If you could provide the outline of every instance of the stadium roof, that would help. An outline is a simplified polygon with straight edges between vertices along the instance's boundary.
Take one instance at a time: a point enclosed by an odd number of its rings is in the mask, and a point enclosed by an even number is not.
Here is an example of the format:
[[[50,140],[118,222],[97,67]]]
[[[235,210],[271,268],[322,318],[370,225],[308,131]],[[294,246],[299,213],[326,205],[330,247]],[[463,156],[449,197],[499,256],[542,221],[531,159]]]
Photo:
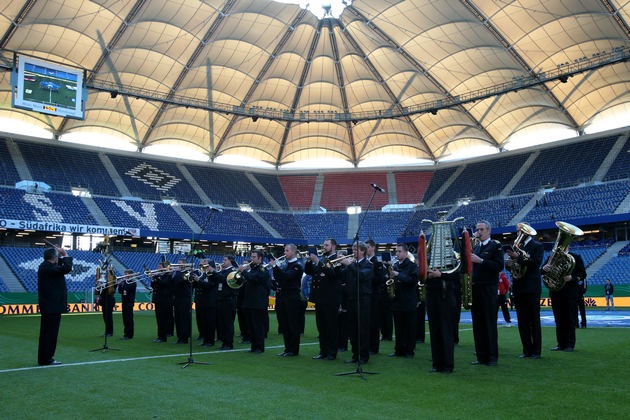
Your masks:
[[[570,137],[593,130],[625,126],[630,119],[630,3],[611,0],[534,1],[446,0],[346,0],[347,7],[338,18],[329,15],[322,19],[296,5],[264,0],[97,0],[14,0],[0,7],[0,67],[11,68],[13,51],[85,69],[90,90],[84,122],[12,109],[9,71],[0,73],[0,118],[36,125],[64,139],[97,140],[102,144],[115,144],[102,136],[113,136],[133,148],[147,151],[154,146],[172,145],[218,162],[236,158],[243,162],[252,159],[280,167],[316,159],[340,160],[356,166],[412,160],[429,163],[456,156],[470,156],[529,145],[532,138],[540,142]]]

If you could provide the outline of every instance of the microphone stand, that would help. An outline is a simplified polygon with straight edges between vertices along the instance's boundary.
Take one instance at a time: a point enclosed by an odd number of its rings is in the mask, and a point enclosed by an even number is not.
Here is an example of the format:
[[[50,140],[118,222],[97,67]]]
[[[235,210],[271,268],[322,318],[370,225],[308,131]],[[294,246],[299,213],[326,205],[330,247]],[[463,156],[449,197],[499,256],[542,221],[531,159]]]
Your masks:
[[[360,277],[361,271],[357,262],[357,339],[358,355],[356,363],[356,370],[352,372],[346,372],[335,374],[335,376],[345,376],[354,374],[358,374],[363,380],[368,380],[364,375],[369,375],[378,374],[378,372],[363,371],[361,360],[361,324],[362,326],[361,313],[360,288]],[[358,251],[359,233],[364,222],[373,200],[377,191],[384,192],[372,184],[374,190],[371,197],[365,212],[359,224],[353,240],[353,249],[355,244],[357,245],[357,249]],[[365,254],[363,258],[367,258]]]
[[[101,304],[104,315],[105,329],[103,346],[101,348],[90,350],[90,352],[101,351],[104,353],[108,350],[120,351],[122,349],[108,347],[108,343],[107,324],[109,320],[109,296],[106,287],[100,292],[102,296],[103,291],[105,291],[104,299]],[[105,258],[105,261],[100,269],[105,271],[107,278],[107,282],[109,282],[109,273],[110,267],[108,266],[109,258]],[[116,288],[116,285],[112,287]],[[108,285],[108,283],[105,284]]]
[[[192,316],[193,294],[193,285],[191,281],[190,297],[189,306],[189,356],[187,362],[179,362],[178,364],[182,365],[182,369],[186,368],[192,364],[198,364],[209,365],[210,363],[206,362],[202,362],[194,361],[192,354],[193,354]],[[202,226],[200,231],[197,236],[197,241],[204,231],[210,220],[212,216],[215,211],[221,211],[217,208],[213,207],[210,210],[210,214],[206,218]],[[196,246],[195,235],[193,231],[193,235],[191,249],[189,256],[190,261],[194,258],[194,254]],[[190,274],[192,276],[192,270]]]

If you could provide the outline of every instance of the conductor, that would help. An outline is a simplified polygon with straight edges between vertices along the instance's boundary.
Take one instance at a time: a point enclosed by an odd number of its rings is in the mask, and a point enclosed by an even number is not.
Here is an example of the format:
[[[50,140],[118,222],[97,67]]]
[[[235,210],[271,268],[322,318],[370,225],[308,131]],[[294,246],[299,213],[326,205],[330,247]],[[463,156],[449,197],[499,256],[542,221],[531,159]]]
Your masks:
[[[38,271],[38,298],[41,316],[38,353],[38,362],[39,366],[62,364],[53,358],[56,350],[61,314],[67,312],[67,287],[64,275],[72,271],[72,259],[63,248],[55,247],[44,250],[44,260],[40,265]]]

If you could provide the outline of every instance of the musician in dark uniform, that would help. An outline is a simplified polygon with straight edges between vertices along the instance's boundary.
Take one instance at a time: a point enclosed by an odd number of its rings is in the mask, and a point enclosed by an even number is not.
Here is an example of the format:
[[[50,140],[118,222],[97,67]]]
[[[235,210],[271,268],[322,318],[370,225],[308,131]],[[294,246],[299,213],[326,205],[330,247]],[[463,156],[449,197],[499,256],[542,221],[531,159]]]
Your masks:
[[[218,295],[217,306],[217,323],[218,329],[222,343],[220,350],[229,350],[233,349],[234,341],[234,323],[236,315],[236,302],[238,290],[228,286],[227,281],[227,276],[235,270],[232,262],[236,260],[232,254],[224,256],[220,271],[216,270],[212,266],[209,270],[213,271],[218,281],[217,288]]]
[[[378,354],[380,347],[380,336],[379,332],[381,323],[380,315],[382,311],[380,310],[381,302],[381,294],[384,289],[386,294],[385,284],[386,278],[385,269],[382,262],[375,256],[376,244],[372,239],[368,239],[365,243],[367,248],[366,258],[371,262],[374,270],[374,277],[372,281],[371,309],[370,320],[370,331],[369,348],[370,354]],[[387,301],[386,304],[389,306],[391,302]]]
[[[192,284],[195,290],[195,304],[196,318],[201,337],[203,337],[203,342],[199,345],[207,347],[214,346],[215,342],[216,324],[216,319],[218,295],[218,285],[219,279],[214,270],[214,261],[210,262],[204,259],[200,263],[201,273],[200,277],[196,272],[191,273]]]
[[[270,287],[270,275],[268,270],[262,266],[264,253],[260,250],[253,250],[251,253],[251,263],[248,267],[244,265],[239,266],[238,270],[242,276],[243,285],[241,288],[244,294],[242,308],[245,312],[249,331],[251,335],[251,343],[250,352],[258,354],[264,352],[265,326],[265,320],[268,319],[268,307]]]
[[[65,249],[55,247],[44,250],[43,260],[38,269],[38,299],[39,309],[41,313],[38,352],[38,365],[57,365],[62,363],[53,359],[56,349],[61,317],[61,313],[67,313],[67,288],[65,277],[72,269],[72,257],[69,257]]]
[[[118,292],[121,296],[122,308],[122,312],[124,331],[123,340],[128,340],[134,338],[134,308],[136,295],[137,283],[134,281],[128,284],[126,280],[132,277],[134,273],[133,270],[128,269],[124,271],[125,276],[120,282],[118,286]]]
[[[477,360],[471,363],[475,365],[481,364],[491,366],[496,366],[498,359],[498,342],[497,319],[497,295],[499,276],[504,267],[504,254],[500,243],[491,239],[491,224],[486,221],[479,221],[476,226],[476,235],[479,240],[479,244],[475,246],[471,258],[473,264],[472,283],[472,298],[473,304],[471,310],[474,337]]]
[[[365,243],[360,241],[353,244],[353,258],[342,259],[337,270],[338,276],[344,279],[344,293],[347,297],[348,307],[347,307],[349,335],[353,354],[351,359],[345,361],[348,363],[367,363],[369,359],[369,326],[370,308],[372,289],[372,281],[374,274],[372,265],[365,257],[367,249]]]
[[[315,312],[316,324],[319,335],[319,353],[312,358],[318,360],[335,360],[338,348],[338,324],[339,306],[341,302],[341,283],[334,268],[326,262],[337,258],[336,248],[337,244],[336,240],[328,237],[323,244],[323,254],[320,259],[316,254],[310,253],[304,269],[305,273],[312,276],[310,299],[315,305]]]
[[[408,249],[406,244],[398,244],[396,247],[396,255],[397,261],[393,263],[393,269],[390,273],[394,280],[395,296],[392,302],[392,311],[394,319],[395,341],[394,353],[389,354],[390,357],[413,357],[416,340],[417,309],[418,297],[417,289],[418,277],[418,266],[408,258]]]
[[[426,284],[426,304],[429,326],[432,360],[432,372],[452,373],[454,366],[454,358],[455,336],[453,330],[456,324],[453,319],[455,315],[456,297],[455,290],[461,286],[460,281],[461,274],[457,272],[451,273],[443,273],[438,270],[428,270]]]
[[[152,303],[154,304],[157,327],[157,338],[153,342],[161,343],[166,342],[169,331],[169,322],[173,312],[173,289],[172,274],[169,272],[156,274],[152,278],[151,286],[153,290],[152,297]],[[166,261],[158,264],[158,269],[165,269],[170,266],[170,262]]]
[[[270,259],[269,264],[273,269],[274,282],[272,282],[272,289],[275,285],[277,308],[278,306],[278,319],[283,327],[284,351],[277,355],[287,357],[298,356],[300,348],[300,333],[301,300],[300,296],[303,268],[298,261],[297,256],[297,247],[293,244],[287,244],[284,248],[285,263],[280,267],[276,264],[275,259]]]
[[[112,267],[107,267],[105,270],[105,284],[108,286],[100,290],[95,290],[96,301],[96,305],[101,307],[102,315],[105,326],[105,335],[112,338],[114,329],[113,322],[113,313],[116,301],[115,297],[116,287],[116,282]]]
[[[542,289],[540,268],[543,262],[544,250],[543,245],[522,231],[524,238],[520,247],[525,253],[520,253],[513,250],[506,251],[510,258],[505,262],[508,269],[513,270],[515,262],[526,270],[522,278],[516,278],[513,273],[513,282],[512,286],[516,309],[519,333],[523,350],[521,358],[528,358],[539,359],[541,355],[542,343],[542,337],[540,315],[540,300]]]
[[[179,267],[173,271],[172,275],[174,302],[173,306],[175,318],[175,328],[177,336],[177,340],[176,344],[187,344],[190,337],[191,317],[191,299],[192,287],[191,283],[184,275],[181,268],[187,261],[179,259]]]
[[[551,301],[556,328],[557,345],[550,350],[553,351],[560,351],[573,352],[576,341],[577,313],[576,309],[581,287],[579,283],[586,278],[586,272],[585,265],[581,256],[572,252],[567,252],[575,258],[575,266],[571,274],[564,277],[565,285],[559,290],[550,290],[549,294]],[[544,265],[542,271],[550,271],[550,267],[547,265]]]

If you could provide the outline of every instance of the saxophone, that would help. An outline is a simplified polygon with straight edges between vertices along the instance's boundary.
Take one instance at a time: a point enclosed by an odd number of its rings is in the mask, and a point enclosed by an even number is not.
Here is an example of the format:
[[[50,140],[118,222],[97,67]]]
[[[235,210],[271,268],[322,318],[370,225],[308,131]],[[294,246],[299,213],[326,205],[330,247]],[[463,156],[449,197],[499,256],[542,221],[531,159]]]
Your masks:
[[[550,291],[557,291],[563,288],[566,283],[564,277],[571,274],[575,265],[575,260],[573,256],[567,253],[569,245],[575,237],[584,235],[582,230],[566,222],[559,221],[555,223],[559,230],[557,237],[549,259],[544,267],[548,267],[548,270],[543,270],[543,282]]]
[[[389,298],[393,300],[394,299],[396,295],[396,291],[394,275],[393,273],[394,269],[393,265],[395,261],[391,261],[388,266],[389,279],[385,282]]]
[[[520,248],[521,243],[525,238],[526,234],[533,238],[538,232],[526,223],[518,223],[517,228],[518,234],[513,246],[514,251],[520,255],[522,255],[524,259],[529,259],[529,254]],[[528,267],[525,267],[516,262],[516,260],[511,260],[512,262],[511,266],[509,267],[512,277],[516,280],[524,278]]]

